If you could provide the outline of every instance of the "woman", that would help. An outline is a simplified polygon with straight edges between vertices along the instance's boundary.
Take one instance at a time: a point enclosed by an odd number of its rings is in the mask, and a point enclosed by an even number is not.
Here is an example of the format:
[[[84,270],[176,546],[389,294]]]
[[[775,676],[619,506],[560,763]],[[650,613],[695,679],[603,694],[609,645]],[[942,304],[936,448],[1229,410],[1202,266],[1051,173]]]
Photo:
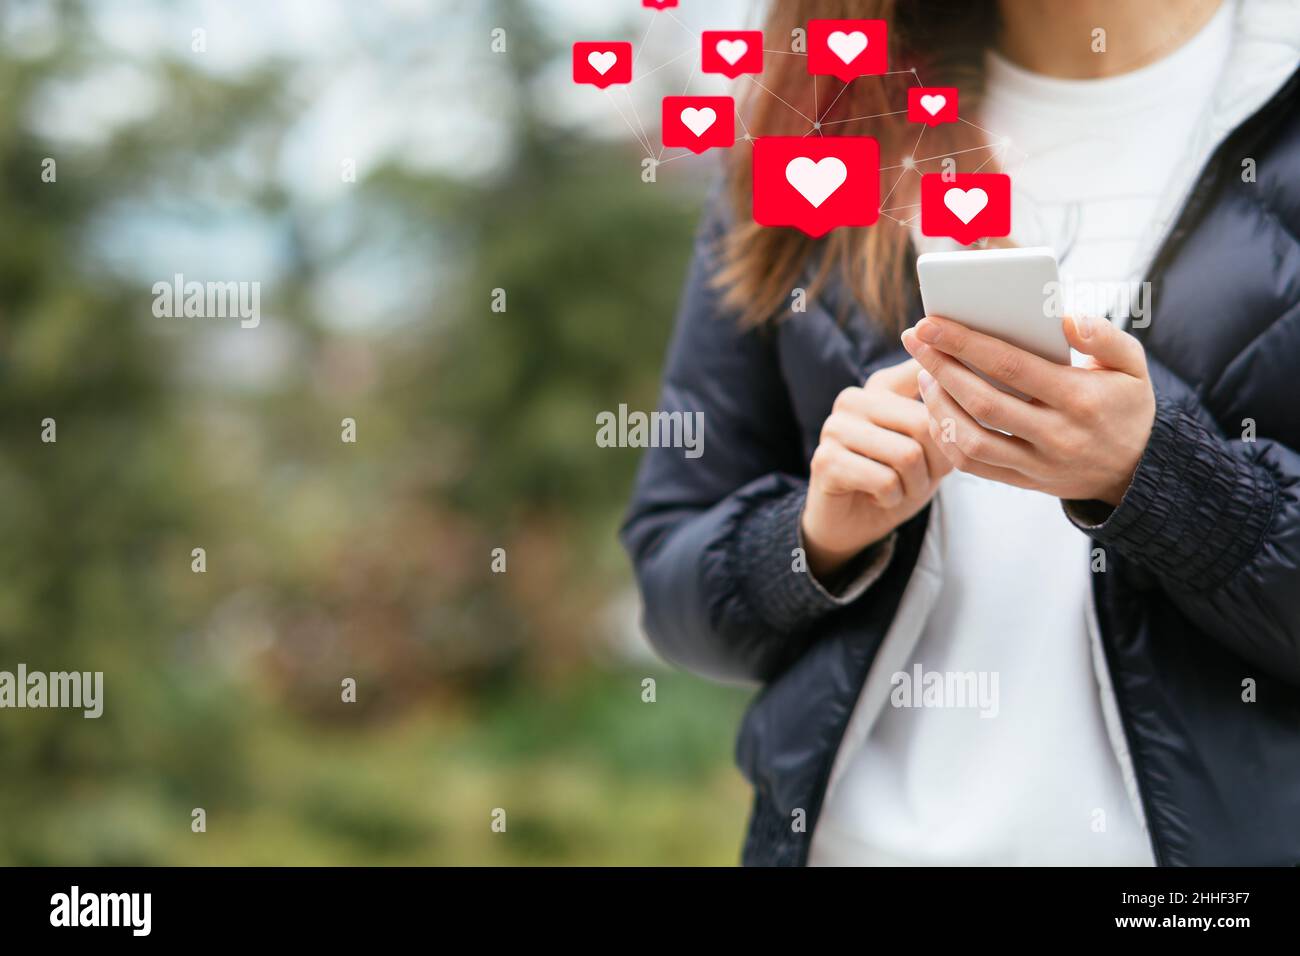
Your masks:
[[[704,413],[708,453],[697,460],[665,447],[646,453],[623,536],[637,568],[648,634],[663,656],[710,677],[763,684],[741,727],[736,756],[756,795],[743,860],[753,864],[1300,864],[1300,255],[1300,9],[1281,0],[1170,0],[1148,4],[1020,0],[954,5],[806,0],[775,4],[765,45],[774,51],[811,18],[883,18],[890,24],[890,68],[916,74],[813,84],[799,55],[773,54],[744,115],[754,135],[875,135],[882,145],[882,221],[868,229],[839,229],[817,243],[749,220],[750,148],[742,142],[702,230],[664,376],[663,408]],[[946,155],[963,171],[1003,169],[1013,177],[1013,244],[1053,246],[1075,316],[1063,328],[1082,361],[1064,369],[919,311],[913,255],[942,245],[916,231],[919,173],[936,171]],[[899,113],[906,83],[959,86],[962,122],[922,132]],[[962,362],[1016,387],[1029,401],[994,390]]]

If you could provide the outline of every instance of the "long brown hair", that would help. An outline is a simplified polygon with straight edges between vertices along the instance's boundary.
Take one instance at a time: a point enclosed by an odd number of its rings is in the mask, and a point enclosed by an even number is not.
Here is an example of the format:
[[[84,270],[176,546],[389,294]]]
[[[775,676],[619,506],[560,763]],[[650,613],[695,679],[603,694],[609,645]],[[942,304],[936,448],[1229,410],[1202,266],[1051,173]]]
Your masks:
[[[819,119],[821,135],[870,135],[881,143],[882,216],[877,224],[866,228],[840,228],[815,241],[794,229],[757,226],[751,214],[752,148],[741,142],[729,153],[728,188],[734,224],[722,242],[722,265],[714,281],[723,291],[723,300],[748,327],[784,317],[805,268],[816,264],[806,293],[812,298],[836,272],[873,319],[893,327],[904,322],[911,293],[910,236],[906,221],[918,211],[919,173],[939,171],[941,159],[950,155],[960,171],[993,170],[985,132],[968,121],[926,127],[906,121],[906,89],[915,84],[958,87],[961,115],[969,116],[982,91],[982,52],[995,38],[999,23],[995,0],[963,0],[959,4],[929,0],[773,0],[765,28],[765,67],[760,79],[749,84],[739,106],[745,129],[755,137],[809,133],[808,116]],[[889,76],[865,76],[847,84],[828,76],[810,77],[804,55],[781,52],[789,49],[793,31],[813,19],[885,19],[889,33]],[[902,166],[906,157],[915,159],[914,170]]]

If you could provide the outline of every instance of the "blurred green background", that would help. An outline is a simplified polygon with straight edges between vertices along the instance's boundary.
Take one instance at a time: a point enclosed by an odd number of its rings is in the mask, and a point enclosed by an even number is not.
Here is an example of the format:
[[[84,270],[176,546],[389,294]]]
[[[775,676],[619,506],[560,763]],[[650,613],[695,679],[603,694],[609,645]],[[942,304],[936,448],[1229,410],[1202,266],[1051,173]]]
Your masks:
[[[0,864],[734,864],[744,830],[748,790],[731,764],[731,743],[748,691],[714,686],[657,663],[636,632],[637,604],[626,559],[614,538],[640,452],[595,446],[599,411],[655,407],[659,369],[703,196],[717,167],[693,156],[660,167],[655,184],[641,182],[642,139],[658,154],[657,98],[689,83],[697,46],[690,30],[752,23],[741,3],[684,4],[673,20],[628,0],[602,4],[560,0],[218,2],[7,0],[0,16],[0,669],[104,671],[105,714],[97,721],[68,710],[0,710]],[[188,280],[261,282],[261,325],[243,330],[236,319],[155,317],[151,286],[179,272]],[[633,39],[643,55],[634,89],[607,93],[570,84],[567,44],[579,39]],[[342,419],[356,419],[357,443],[340,441]],[[190,832],[193,808],[206,810],[207,832]],[[507,573],[492,573],[492,549],[505,548]],[[357,680],[357,702],[342,702],[340,682]],[[207,572],[191,571],[193,548],[206,549]],[[40,441],[45,418],[57,421],[57,443]],[[493,809],[506,810],[506,833],[491,831]],[[491,311],[493,289],[506,290],[506,312]],[[655,703],[642,702],[644,678],[657,680]]]

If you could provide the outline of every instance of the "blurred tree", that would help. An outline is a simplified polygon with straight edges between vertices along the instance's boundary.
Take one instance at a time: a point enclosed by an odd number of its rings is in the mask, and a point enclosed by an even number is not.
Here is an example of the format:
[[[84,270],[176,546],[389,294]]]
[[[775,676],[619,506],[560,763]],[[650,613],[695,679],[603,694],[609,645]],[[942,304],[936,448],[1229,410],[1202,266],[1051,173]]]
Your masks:
[[[596,447],[596,413],[622,404],[651,409],[699,203],[699,182],[686,173],[648,184],[640,181],[642,153],[626,142],[595,142],[549,124],[541,99],[548,68],[567,67],[566,54],[536,20],[531,6],[510,0],[482,4],[483,36],[489,25],[502,25],[512,41],[504,66],[513,85],[506,121],[515,143],[510,160],[489,182],[429,182],[394,165],[377,172],[366,185],[379,200],[435,225],[434,236],[454,234],[453,282],[437,292],[429,323],[400,344],[384,384],[385,399],[404,408],[410,420],[435,424],[435,432],[414,432],[440,465],[429,495],[444,499],[479,531],[466,558],[481,568],[462,599],[483,614],[461,621],[451,640],[485,640],[515,661],[530,647],[530,668],[573,667],[597,629],[600,603],[628,577],[613,536],[640,452],[633,450]],[[492,580],[487,554],[497,545],[513,555],[507,580]],[[495,289],[507,296],[504,314],[491,309]],[[499,600],[504,593],[511,613],[503,617]]]
[[[464,863],[485,851],[457,826],[499,788],[530,794],[539,779],[566,822],[525,813],[536,839],[513,850],[558,858],[603,842],[575,831],[627,834],[644,812],[692,853],[705,853],[707,828],[689,801],[723,766],[738,696],[699,686],[672,718],[656,722],[614,707],[640,706],[634,680],[591,673],[601,614],[629,577],[613,537],[639,451],[595,447],[596,413],[622,404],[651,408],[701,190],[687,172],[644,185],[636,150],[553,126],[538,102],[563,52],[519,0],[446,7],[481,31],[503,24],[511,37],[503,105],[511,152],[490,179],[468,182],[390,162],[322,210],[284,187],[287,141],[309,103],[295,63],[275,61],[232,75],[200,70],[184,55],[129,58],[158,94],[148,111],[85,143],[46,137],[37,121],[59,88],[96,80],[128,59],[97,36],[91,0],[47,2],[54,44],[29,51],[12,19],[29,4],[0,8],[0,418],[0,669],[105,671],[105,716],[87,721],[75,712],[0,711],[0,863],[427,861],[450,845]],[[125,210],[147,225],[170,215],[207,225],[235,207],[274,239],[258,331],[212,330],[153,317],[150,281],[105,267],[102,244],[135,261]],[[429,310],[403,325],[346,331],[332,319],[328,280],[358,251],[396,245],[425,249],[431,272],[444,276]],[[618,807],[646,753],[657,761],[638,777],[636,814]],[[202,806],[216,840],[191,840],[190,809]],[[262,362],[273,371],[250,387],[234,374]],[[491,548],[507,548],[509,573],[491,574]],[[340,678],[357,680],[357,704],[340,704]],[[342,418],[358,421],[358,444],[340,442]],[[565,803],[577,778],[589,803],[575,810]],[[207,549],[207,573],[189,570],[194,546]],[[494,288],[507,290],[508,311],[490,311]],[[40,179],[45,158],[58,161],[57,183]],[[44,420],[56,421],[57,443],[41,441]],[[453,775],[477,753],[484,762],[466,777]],[[537,745],[537,727],[565,736]]]
[[[150,329],[152,294],[140,286],[105,273],[89,253],[96,226],[117,207],[173,183],[200,156],[217,161],[274,118],[275,73],[256,71],[237,79],[217,80],[174,58],[151,65],[163,98],[146,118],[117,127],[105,141],[80,147],[44,140],[32,124],[60,85],[95,82],[96,72],[111,65],[90,28],[85,4],[68,1],[47,8],[53,45],[36,54],[15,45],[15,24],[26,3],[0,10],[0,22],[10,42],[0,46],[0,263],[0,584],[0,669],[105,671],[104,716],[88,721],[78,712],[5,711],[0,721],[0,856],[18,862],[148,862],[154,823],[144,822],[141,836],[111,825],[121,793],[138,793],[186,826],[196,793],[210,801],[235,796],[241,788],[242,714],[201,669],[177,667],[180,636],[197,625],[196,606],[179,607],[171,584],[189,572],[191,542],[205,538],[204,482],[171,373],[176,361],[174,344]],[[128,831],[141,822],[132,812],[119,824]],[[226,121],[232,114],[249,118],[243,125]]]

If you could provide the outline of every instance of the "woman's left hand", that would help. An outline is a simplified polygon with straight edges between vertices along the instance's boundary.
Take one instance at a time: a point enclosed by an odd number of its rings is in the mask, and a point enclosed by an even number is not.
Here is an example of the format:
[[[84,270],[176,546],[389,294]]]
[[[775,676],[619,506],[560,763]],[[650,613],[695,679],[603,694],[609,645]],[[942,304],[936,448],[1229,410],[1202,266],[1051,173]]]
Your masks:
[[[946,319],[927,316],[901,336],[905,348],[923,366],[918,378],[922,398],[930,414],[930,433],[957,470],[1016,486],[1041,491],[1063,499],[1097,499],[1116,507],[1127,489],[1152,431],[1156,402],[1143,350],[1136,338],[1098,318],[1066,318],[1062,323],[1069,345],[1092,359],[1087,367],[1062,366]],[[963,362],[1032,399],[1027,401],[997,389],[970,370]]]

